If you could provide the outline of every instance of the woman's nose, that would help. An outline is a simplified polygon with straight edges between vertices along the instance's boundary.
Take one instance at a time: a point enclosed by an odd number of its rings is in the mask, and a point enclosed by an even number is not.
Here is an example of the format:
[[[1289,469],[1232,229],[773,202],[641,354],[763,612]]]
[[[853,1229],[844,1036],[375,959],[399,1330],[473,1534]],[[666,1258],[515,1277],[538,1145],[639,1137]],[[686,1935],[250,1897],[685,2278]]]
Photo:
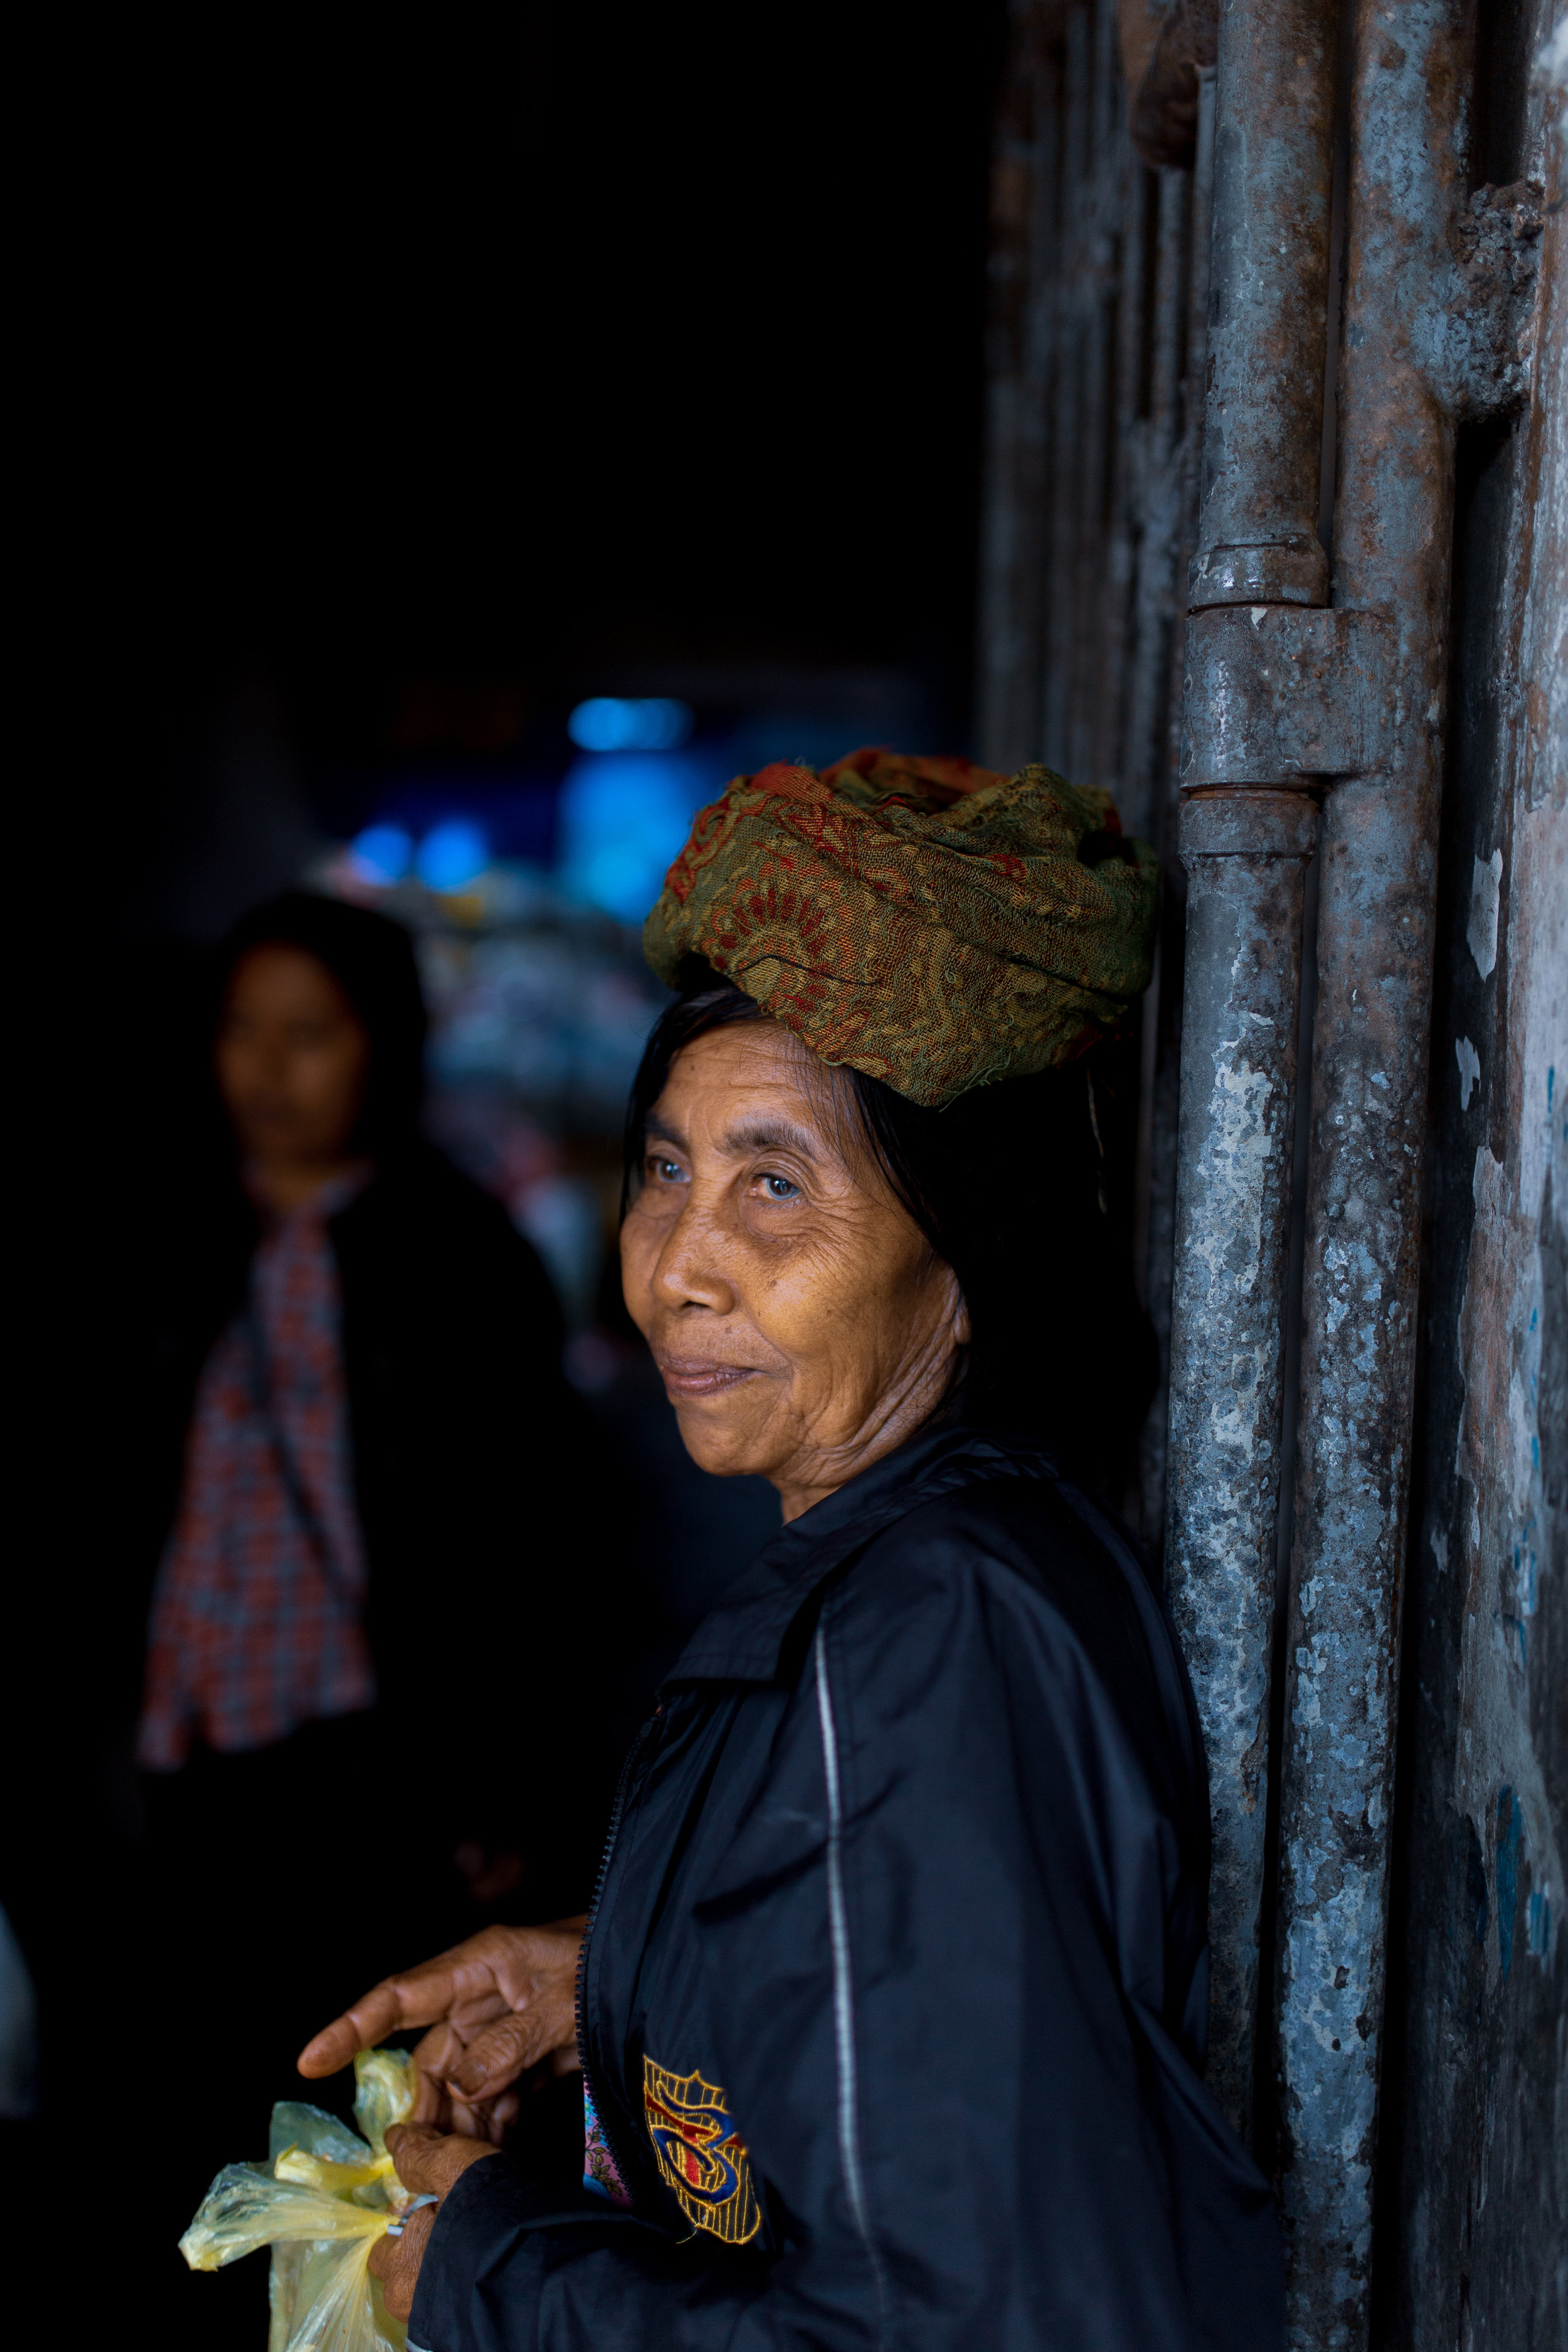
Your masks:
[[[694,1188],[665,1240],[655,1268],[652,1287],[658,1304],[672,1310],[694,1305],[722,1315],[732,1311],[738,1299],[734,1282],[727,1268],[723,1237],[710,1205]]]

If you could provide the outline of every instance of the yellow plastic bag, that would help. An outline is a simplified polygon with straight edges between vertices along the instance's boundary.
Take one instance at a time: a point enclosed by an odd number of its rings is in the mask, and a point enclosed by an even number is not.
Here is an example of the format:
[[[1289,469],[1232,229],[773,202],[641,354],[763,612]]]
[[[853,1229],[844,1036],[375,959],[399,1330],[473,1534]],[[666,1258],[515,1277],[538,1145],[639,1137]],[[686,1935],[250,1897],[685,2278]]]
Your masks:
[[[405,2352],[405,2328],[386,2314],[379,2284],[367,2272],[374,2243],[418,2202],[398,2181],[384,2142],[387,2127],[408,2115],[416,2094],[412,2060],[401,2051],[381,2050],[357,2055],[355,2114],[363,2139],[325,2112],[300,2101],[274,2106],[268,2163],[228,2165],[218,2174],[179,2246],[192,2270],[215,2270],[266,2244],[272,2246],[270,2352]]]

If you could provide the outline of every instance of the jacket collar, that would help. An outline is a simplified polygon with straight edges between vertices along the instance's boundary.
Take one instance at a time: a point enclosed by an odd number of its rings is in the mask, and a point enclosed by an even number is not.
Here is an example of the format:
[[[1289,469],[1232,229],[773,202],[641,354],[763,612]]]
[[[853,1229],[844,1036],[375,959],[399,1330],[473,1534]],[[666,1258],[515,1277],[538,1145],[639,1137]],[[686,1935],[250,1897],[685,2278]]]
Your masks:
[[[817,1586],[858,1549],[893,1522],[936,1497],[979,1480],[1000,1476],[1055,1478],[1056,1458],[1044,1444],[1026,1437],[949,1421],[912,1438],[779,1531],[701,1623],[666,1679],[668,1685],[695,1679],[774,1680],[782,1644],[795,1617]]]

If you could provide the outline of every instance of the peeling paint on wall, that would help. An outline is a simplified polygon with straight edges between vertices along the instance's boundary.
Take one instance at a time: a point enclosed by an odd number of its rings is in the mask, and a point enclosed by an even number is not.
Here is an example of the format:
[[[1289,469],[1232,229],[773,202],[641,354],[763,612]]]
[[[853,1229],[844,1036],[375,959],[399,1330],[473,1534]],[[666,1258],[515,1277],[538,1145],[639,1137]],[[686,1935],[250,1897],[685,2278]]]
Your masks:
[[[1267,1717],[1279,1460],[1291,1453],[1309,1471],[1286,1516],[1315,1521],[1284,1660],[1289,1731],[1323,1801],[1280,1809],[1279,1906],[1260,1949],[1291,1993],[1285,2101],[1257,2103],[1260,2155],[1279,2163],[1294,2244],[1329,2250],[1295,2315],[1301,2349],[1375,2352],[1568,2352],[1568,1953],[1561,1941],[1568,1844],[1568,1390],[1564,799],[1568,778],[1568,0],[1361,0],[1342,14],[1354,40],[1379,26],[1375,76],[1403,77],[1405,124],[1384,110],[1399,174],[1446,171],[1470,142],[1436,275],[1466,294],[1451,317],[1418,310],[1428,375],[1407,397],[1362,384],[1408,464],[1335,517],[1333,614],[1397,606],[1421,572],[1426,663],[1394,730],[1427,730],[1419,820],[1381,764],[1328,790],[1310,898],[1320,1010],[1331,982],[1340,1030],[1311,1160],[1325,1171],[1323,1243],[1305,1282],[1318,1322],[1295,1412],[1268,1300],[1282,1263],[1289,1076],[1279,986],[1245,958],[1281,950],[1294,915],[1239,902],[1242,875],[1202,874],[1187,903],[1213,981],[1183,1034],[1185,877],[1178,859],[1171,695],[1199,640],[1176,610],[1190,552],[1216,594],[1237,593],[1254,535],[1195,549],[1205,383],[1247,406],[1249,380],[1225,359],[1223,269],[1211,299],[1209,173],[1218,79],[1199,74],[1192,173],[1131,170],[1111,64],[1111,0],[1016,0],[998,152],[982,706],[991,765],[1036,754],[1117,793],[1126,822],[1161,844],[1165,880],[1158,1004],[1146,1024],[1140,1263],[1162,1343],[1178,1295],[1168,1516],[1163,1400],[1145,1432],[1140,1526],[1169,1528],[1169,1584],[1206,1726],[1215,1811],[1213,2087],[1244,2121],[1270,1775]],[[1453,643],[1443,646],[1451,572],[1432,551],[1457,454],[1447,425],[1425,438],[1428,396],[1460,415]],[[1404,215],[1376,327],[1434,263]],[[1240,614],[1250,677],[1274,623],[1249,586]],[[1319,432],[1309,435],[1312,493],[1290,549],[1314,564]],[[1441,18],[1458,41],[1430,76],[1410,59]],[[1231,29],[1281,21],[1289,9],[1229,0]],[[1522,330],[1538,252],[1541,318],[1532,363]],[[1391,1802],[1395,1813],[1391,1909],[1378,1904]],[[1339,479],[1358,428],[1350,397],[1340,405]],[[1221,227],[1250,236],[1261,214],[1233,206]],[[1179,1090],[1184,1224],[1175,1217]],[[1345,217],[1368,197],[1352,164]],[[1387,570],[1353,569],[1377,539]],[[1332,1392],[1307,1372],[1334,1357]]]
[[[1384,2158],[1382,2303],[1388,2343],[1415,2352],[1568,2343],[1568,1954],[1562,1935],[1568,1811],[1568,215],[1559,201],[1545,233],[1536,401],[1507,431],[1461,447],[1461,526],[1457,561],[1457,707],[1449,756],[1437,959],[1435,1069],[1418,1418],[1422,1439],[1410,1552],[1394,1940],[1398,1985],[1385,2095],[1400,2123]],[[1545,106],[1563,100],[1537,86],[1533,170],[1563,173]]]
[[[1474,860],[1469,918],[1466,939],[1481,978],[1487,978],[1495,967],[1502,863],[1501,852],[1495,849],[1487,864],[1478,858]]]

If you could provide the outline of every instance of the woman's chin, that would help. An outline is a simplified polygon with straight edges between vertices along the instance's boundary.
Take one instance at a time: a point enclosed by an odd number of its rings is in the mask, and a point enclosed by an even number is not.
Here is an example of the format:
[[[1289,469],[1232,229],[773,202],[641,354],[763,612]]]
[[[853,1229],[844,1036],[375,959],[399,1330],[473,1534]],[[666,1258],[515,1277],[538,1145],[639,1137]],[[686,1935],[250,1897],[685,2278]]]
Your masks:
[[[688,1453],[701,1469],[716,1476],[768,1475],[777,1450],[767,1444],[765,1432],[758,1429],[756,1413],[746,1410],[741,1400],[752,1384],[747,1382],[743,1391],[732,1387],[705,1398],[672,1398],[681,1438]]]

